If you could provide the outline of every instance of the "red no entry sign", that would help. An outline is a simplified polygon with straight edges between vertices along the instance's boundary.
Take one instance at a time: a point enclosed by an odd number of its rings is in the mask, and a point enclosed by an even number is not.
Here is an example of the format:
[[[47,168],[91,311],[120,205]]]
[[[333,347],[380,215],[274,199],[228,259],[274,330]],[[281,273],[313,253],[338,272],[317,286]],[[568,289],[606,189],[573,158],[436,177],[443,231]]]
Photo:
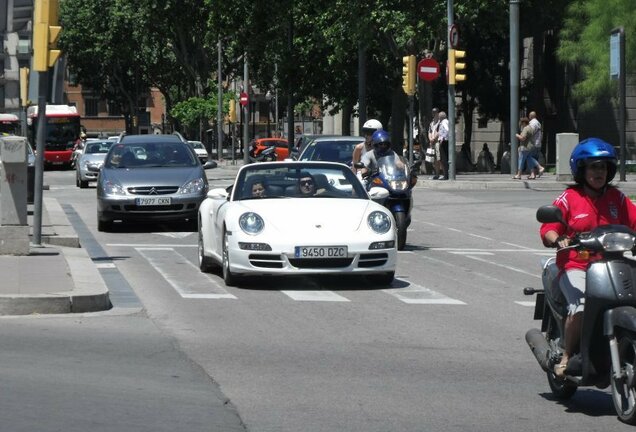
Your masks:
[[[420,60],[417,66],[418,76],[423,80],[428,81],[432,81],[438,78],[440,74],[440,68],[439,64],[435,59],[431,58],[426,58],[421,60]]]
[[[242,106],[246,106],[248,103],[248,94],[244,92],[241,92],[240,95],[240,103]]]

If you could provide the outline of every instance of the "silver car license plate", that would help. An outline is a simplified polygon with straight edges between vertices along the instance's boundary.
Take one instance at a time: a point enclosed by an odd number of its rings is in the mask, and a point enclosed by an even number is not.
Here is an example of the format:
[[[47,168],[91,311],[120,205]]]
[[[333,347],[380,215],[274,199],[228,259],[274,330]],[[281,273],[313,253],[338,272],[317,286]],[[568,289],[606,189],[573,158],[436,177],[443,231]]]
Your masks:
[[[295,246],[295,258],[308,258],[312,259],[331,258],[340,258],[347,257],[347,246]]]
[[[136,198],[136,206],[145,206],[166,205],[171,205],[171,197],[145,197],[143,198]]]

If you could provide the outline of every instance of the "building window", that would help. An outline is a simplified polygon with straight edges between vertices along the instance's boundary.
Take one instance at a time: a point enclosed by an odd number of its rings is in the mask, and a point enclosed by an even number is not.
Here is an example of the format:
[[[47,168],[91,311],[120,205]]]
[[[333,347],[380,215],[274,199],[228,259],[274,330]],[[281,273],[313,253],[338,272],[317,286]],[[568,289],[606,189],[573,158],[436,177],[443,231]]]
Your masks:
[[[108,112],[109,116],[122,116],[122,114],[121,109],[119,105],[113,102],[109,102],[108,105]]]
[[[98,104],[99,100],[96,98],[85,98],[84,103],[84,107],[85,113],[83,114],[87,117],[97,117],[98,115]]]

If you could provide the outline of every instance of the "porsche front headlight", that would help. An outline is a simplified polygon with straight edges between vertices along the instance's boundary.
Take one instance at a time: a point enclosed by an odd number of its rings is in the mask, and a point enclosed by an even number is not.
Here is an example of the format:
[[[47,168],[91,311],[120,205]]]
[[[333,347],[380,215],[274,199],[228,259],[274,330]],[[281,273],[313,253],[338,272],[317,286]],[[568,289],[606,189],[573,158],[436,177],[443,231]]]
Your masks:
[[[368,215],[368,224],[371,229],[375,232],[379,234],[384,234],[388,232],[391,228],[391,222],[390,218],[386,213],[379,211],[374,211]]]
[[[251,235],[255,235],[261,232],[264,228],[264,220],[257,214],[253,212],[248,212],[241,215],[239,219],[239,225],[242,230],[246,233]]]

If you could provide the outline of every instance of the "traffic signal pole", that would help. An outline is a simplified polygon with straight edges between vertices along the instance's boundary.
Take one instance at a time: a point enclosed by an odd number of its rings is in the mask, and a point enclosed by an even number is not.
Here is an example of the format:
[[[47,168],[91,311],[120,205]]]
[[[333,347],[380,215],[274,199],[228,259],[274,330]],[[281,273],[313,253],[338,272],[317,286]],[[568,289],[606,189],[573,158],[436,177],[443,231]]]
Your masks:
[[[448,149],[447,153],[448,157],[448,169],[447,173],[449,180],[456,180],[456,157],[455,152],[456,144],[455,121],[456,117],[455,96],[454,64],[450,63],[452,59],[448,58],[447,66],[448,74],[448,120],[449,126],[448,145]],[[448,52],[451,53],[451,27],[453,26],[454,22],[453,0],[447,0],[447,18],[448,22],[447,41]]]
[[[46,122],[46,108],[48,89],[48,71],[38,72],[38,115],[37,120],[35,165],[34,182],[34,202],[33,225],[33,236],[32,243],[36,246],[41,246],[42,242],[42,223],[43,201],[43,179],[44,157],[45,144]]]
[[[54,66],[61,53],[55,46],[61,30],[58,20],[59,16],[59,0],[35,0],[34,7],[32,69],[38,72],[38,113],[36,137],[36,149],[34,187],[33,244],[40,247],[42,241],[41,229],[42,230],[43,177],[46,123],[46,106],[49,87],[48,82],[49,68]]]

